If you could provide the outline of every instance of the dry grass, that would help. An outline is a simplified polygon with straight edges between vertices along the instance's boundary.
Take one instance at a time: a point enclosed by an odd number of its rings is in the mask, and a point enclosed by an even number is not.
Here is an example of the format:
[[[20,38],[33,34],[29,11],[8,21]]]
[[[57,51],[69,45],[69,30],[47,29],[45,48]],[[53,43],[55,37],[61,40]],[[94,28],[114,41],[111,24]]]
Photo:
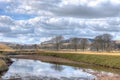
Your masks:
[[[0,72],[6,70],[7,68],[7,64],[4,62],[6,61],[0,60]]]
[[[0,51],[15,51],[13,49],[4,44],[0,44]]]
[[[5,71],[7,69],[7,65],[6,62],[1,58],[5,58],[6,56],[0,54],[0,72]]]
[[[58,51],[48,50],[38,50],[41,51],[55,53],[70,53],[74,54],[72,53],[77,54],[89,54],[102,55],[107,55],[120,56],[120,52],[119,51],[109,52],[101,52],[89,51],[80,51],[68,50],[62,50]]]
[[[5,56],[0,54],[0,58],[2,57],[6,57]]]
[[[0,49],[11,49],[11,48],[4,44],[0,44]]]

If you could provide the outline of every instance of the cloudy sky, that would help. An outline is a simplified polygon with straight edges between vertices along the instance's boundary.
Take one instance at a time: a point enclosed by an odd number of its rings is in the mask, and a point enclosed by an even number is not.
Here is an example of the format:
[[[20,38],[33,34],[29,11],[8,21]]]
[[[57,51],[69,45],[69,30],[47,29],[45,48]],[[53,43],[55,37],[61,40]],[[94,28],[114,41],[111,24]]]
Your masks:
[[[27,43],[25,44],[34,43],[39,43],[43,41],[48,40],[52,37],[59,35],[63,35],[65,38],[76,37],[82,37],[93,38],[97,35],[105,33],[109,33],[114,36],[114,39],[120,39],[120,0],[0,0],[0,41],[8,42]]]

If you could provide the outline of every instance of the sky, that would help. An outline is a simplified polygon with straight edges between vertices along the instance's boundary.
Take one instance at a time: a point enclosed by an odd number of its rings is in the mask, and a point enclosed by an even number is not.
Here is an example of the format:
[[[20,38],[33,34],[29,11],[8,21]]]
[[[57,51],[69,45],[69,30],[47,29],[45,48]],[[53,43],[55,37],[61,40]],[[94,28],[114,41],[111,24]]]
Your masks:
[[[93,38],[98,35],[102,34],[107,33],[111,34],[114,38],[116,40],[120,40],[120,0],[0,0],[0,42],[10,42],[17,43],[30,44],[39,43],[48,40],[53,37],[61,35],[65,37],[65,38],[78,37]]]

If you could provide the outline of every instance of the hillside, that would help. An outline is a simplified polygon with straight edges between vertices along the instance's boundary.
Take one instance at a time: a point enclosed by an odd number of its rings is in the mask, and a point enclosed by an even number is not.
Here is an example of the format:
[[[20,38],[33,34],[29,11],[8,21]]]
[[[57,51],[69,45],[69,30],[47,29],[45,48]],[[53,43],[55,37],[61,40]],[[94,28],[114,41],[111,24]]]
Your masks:
[[[0,42],[0,51],[13,51],[13,49],[4,44],[1,44]]]

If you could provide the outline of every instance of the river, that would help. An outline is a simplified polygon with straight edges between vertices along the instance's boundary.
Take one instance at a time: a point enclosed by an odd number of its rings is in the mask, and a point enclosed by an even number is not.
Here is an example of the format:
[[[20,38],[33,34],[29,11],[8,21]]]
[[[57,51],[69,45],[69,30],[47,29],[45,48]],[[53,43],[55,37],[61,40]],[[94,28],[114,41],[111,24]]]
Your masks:
[[[2,80],[92,80],[96,79],[96,76],[91,73],[95,72],[96,72],[96,71],[92,69],[88,69],[77,67],[62,65],[50,63],[43,62],[39,60],[23,59],[11,59],[14,61],[10,66],[8,71],[2,76]],[[106,75],[106,74],[111,76],[115,75],[115,74],[108,72],[101,71],[101,73]]]

